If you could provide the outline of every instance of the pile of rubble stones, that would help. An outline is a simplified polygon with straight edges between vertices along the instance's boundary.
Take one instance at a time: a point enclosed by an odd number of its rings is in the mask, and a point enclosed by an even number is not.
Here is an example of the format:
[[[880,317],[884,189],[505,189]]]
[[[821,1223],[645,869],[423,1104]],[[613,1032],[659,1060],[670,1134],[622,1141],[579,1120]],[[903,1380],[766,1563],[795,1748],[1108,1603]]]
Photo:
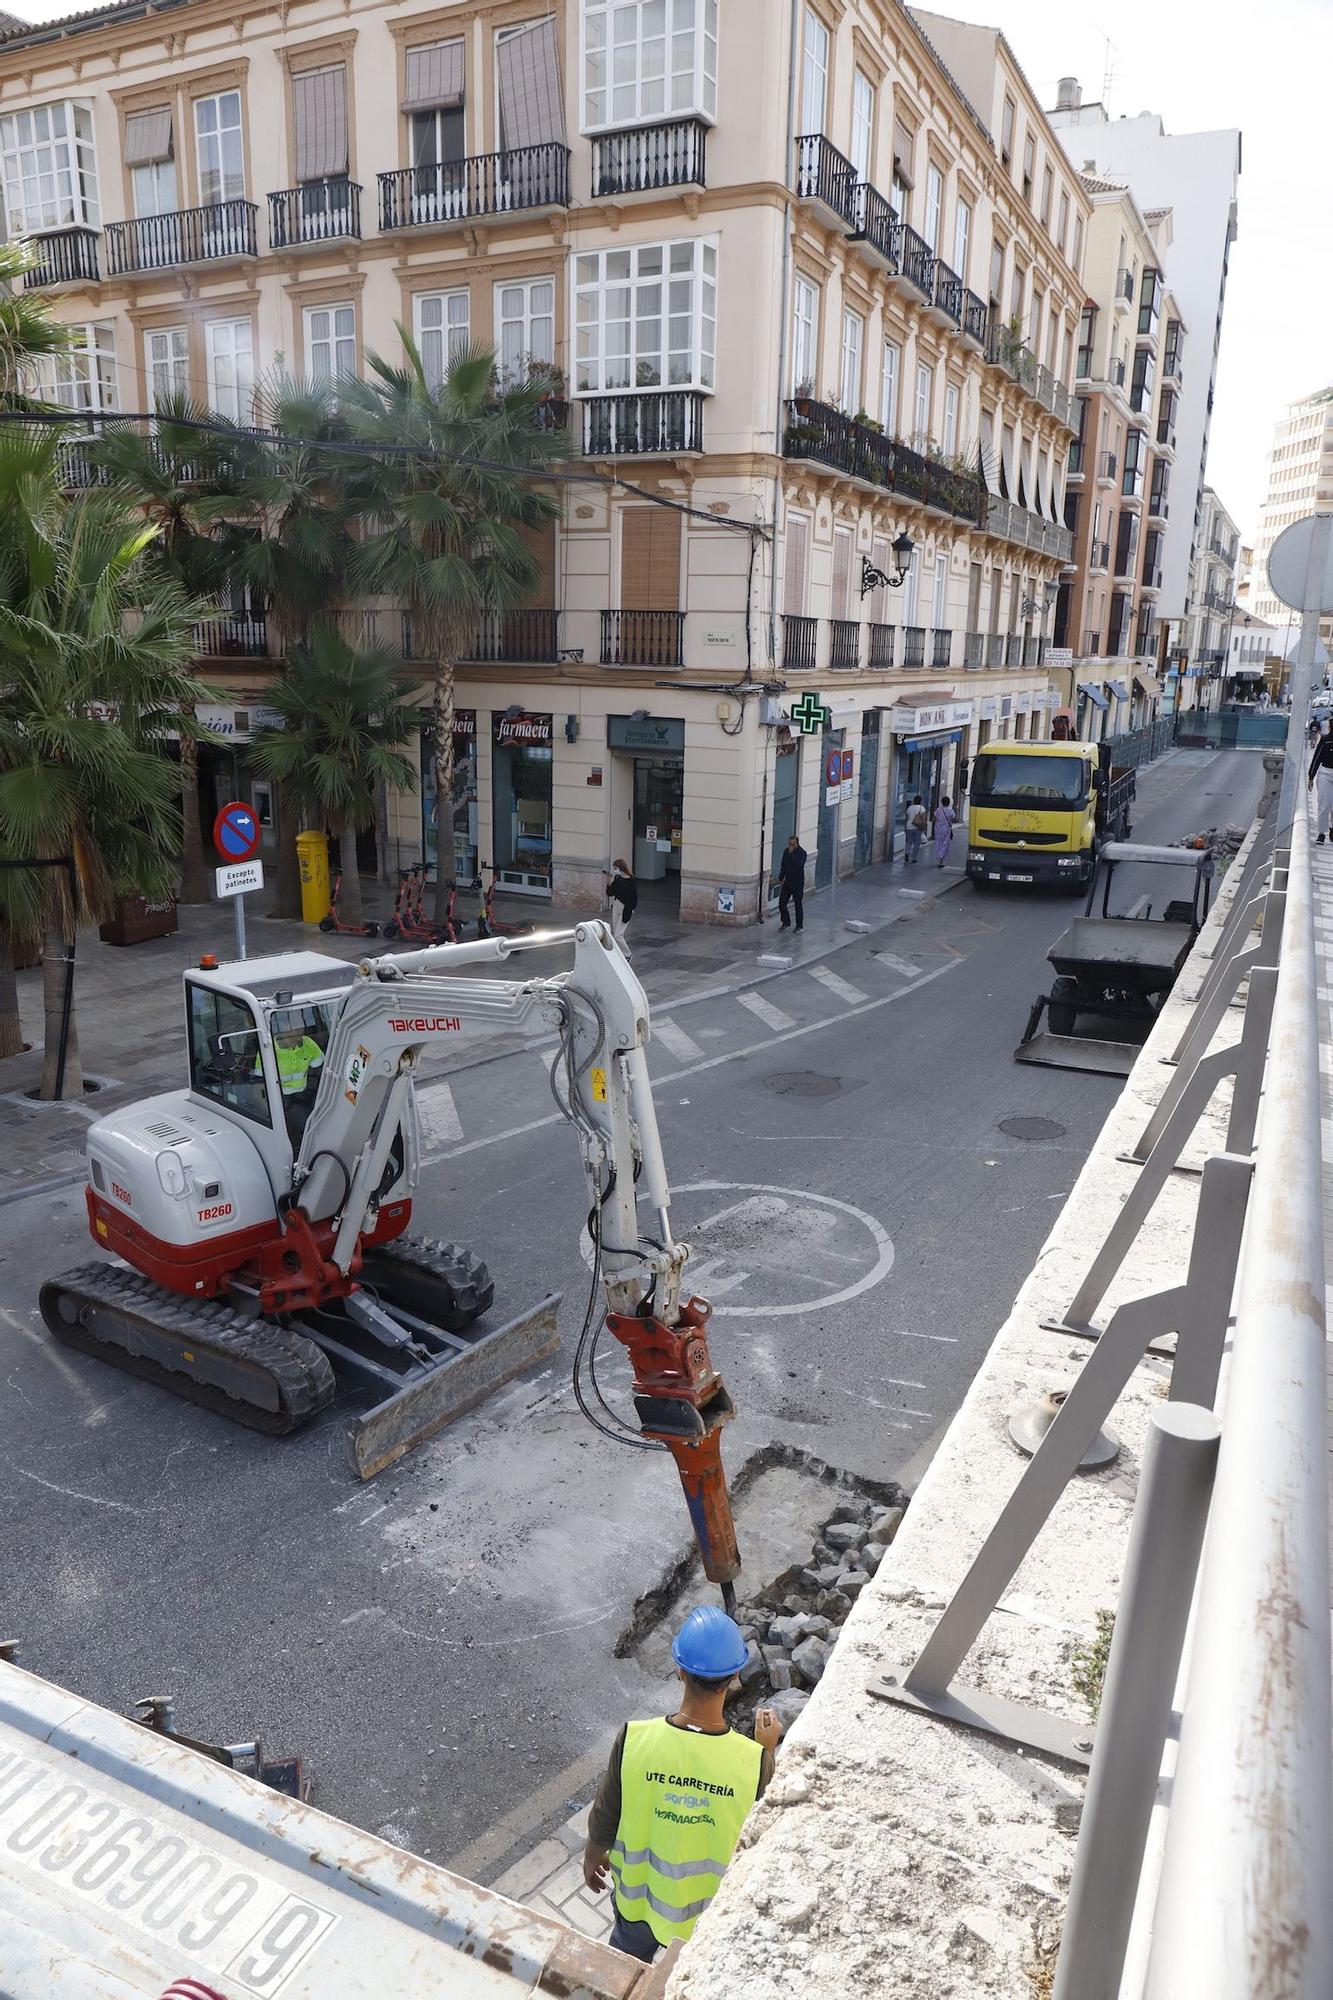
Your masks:
[[[1238,851],[1246,836],[1247,828],[1235,825],[1229,825],[1224,829],[1213,827],[1191,835],[1183,836],[1169,843],[1173,846],[1201,851],[1209,848],[1215,855],[1230,857]]]
[[[736,1614],[748,1646],[748,1658],[740,1674],[741,1690],[728,1706],[728,1716],[734,1727],[749,1729],[756,1707],[771,1706],[786,1729],[798,1717],[823,1673],[841,1627],[856,1600],[878,1568],[904,1516],[908,1496],[902,1492],[899,1503],[845,1503],[837,1516],[824,1523],[807,1564],[793,1565],[753,1596]]]

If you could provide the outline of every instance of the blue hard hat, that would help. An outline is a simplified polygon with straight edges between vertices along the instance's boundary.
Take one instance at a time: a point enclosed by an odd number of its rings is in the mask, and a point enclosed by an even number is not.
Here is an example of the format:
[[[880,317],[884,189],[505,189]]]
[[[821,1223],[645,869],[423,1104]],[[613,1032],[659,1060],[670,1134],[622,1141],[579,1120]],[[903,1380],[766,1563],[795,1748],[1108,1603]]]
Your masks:
[[[691,1611],[678,1632],[672,1645],[672,1656],[677,1666],[697,1678],[705,1680],[724,1680],[737,1673],[746,1662],[748,1647],[737,1624],[721,1610],[713,1606],[700,1606]]]

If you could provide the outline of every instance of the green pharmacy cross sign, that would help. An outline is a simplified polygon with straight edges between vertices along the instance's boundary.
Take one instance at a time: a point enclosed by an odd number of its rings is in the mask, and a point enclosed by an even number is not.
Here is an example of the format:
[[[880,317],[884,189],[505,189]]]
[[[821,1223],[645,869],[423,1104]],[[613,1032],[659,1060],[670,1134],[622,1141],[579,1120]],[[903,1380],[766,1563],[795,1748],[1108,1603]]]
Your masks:
[[[829,727],[831,722],[831,710],[813,690],[806,690],[790,708],[790,721],[797,725],[802,734],[811,735],[821,733]]]

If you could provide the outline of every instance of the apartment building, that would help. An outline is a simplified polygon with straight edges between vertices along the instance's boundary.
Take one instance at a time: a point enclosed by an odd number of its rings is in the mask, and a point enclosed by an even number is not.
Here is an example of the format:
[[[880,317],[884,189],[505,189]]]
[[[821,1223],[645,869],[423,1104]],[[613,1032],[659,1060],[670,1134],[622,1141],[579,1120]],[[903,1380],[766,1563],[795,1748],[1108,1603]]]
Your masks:
[[[1262,619],[1285,626],[1292,614],[1273,594],[1268,581],[1268,559],[1273,543],[1285,528],[1310,514],[1333,510],[1333,388],[1329,388],[1290,404],[1277,424],[1270,450],[1266,491],[1255,542],[1249,607]],[[1321,620],[1321,635],[1326,643],[1333,642],[1333,621]]]
[[[1000,37],[975,102],[911,15],[880,0],[817,0],[780,11],[764,0],[467,0],[388,6],[327,0],[135,1],[0,38],[0,184],[9,229],[39,244],[34,282],[51,288],[80,345],[46,377],[46,392],[97,420],[183,389],[245,423],[258,380],[277,367],[335,378],[364,368],[370,350],[394,357],[407,326],[435,376],[467,341],[492,344],[505,371],[542,369],[579,483],[565,485],[531,608],[489,624],[459,671],[454,816],[461,868],[494,861],[503,887],[564,906],[597,903],[609,858],[631,858],[646,896],[700,921],[745,922],[764,912],[775,855],[799,831],[818,886],[885,853],[913,789],[947,790],[987,736],[1039,732],[1053,699],[1042,660],[1057,581],[1071,546],[1063,518],[1084,238],[1091,206]],[[229,743],[204,755],[202,810],[249,785],[244,748],[277,667],[261,605],[241,603],[201,633],[201,665],[226,698],[205,717]],[[384,865],[432,853],[436,807],[424,758],[421,793],[391,801]],[[823,730],[806,736],[799,718],[823,708]]]
[[[1210,706],[1216,704],[1231,664],[1233,627],[1242,616],[1236,601],[1237,568],[1241,549],[1240,531],[1213,489],[1205,485],[1201,506],[1199,531],[1191,573],[1186,642],[1191,676],[1204,682]]]

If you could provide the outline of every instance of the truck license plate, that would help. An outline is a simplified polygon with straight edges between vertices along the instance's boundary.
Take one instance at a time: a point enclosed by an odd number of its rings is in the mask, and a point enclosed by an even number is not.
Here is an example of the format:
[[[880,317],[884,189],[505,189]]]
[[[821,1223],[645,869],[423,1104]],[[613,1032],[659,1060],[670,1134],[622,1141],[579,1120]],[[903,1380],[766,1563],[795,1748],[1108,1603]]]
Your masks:
[[[1011,882],[1026,883],[1031,883],[1034,879],[1031,873],[1013,873],[1008,878]]]

